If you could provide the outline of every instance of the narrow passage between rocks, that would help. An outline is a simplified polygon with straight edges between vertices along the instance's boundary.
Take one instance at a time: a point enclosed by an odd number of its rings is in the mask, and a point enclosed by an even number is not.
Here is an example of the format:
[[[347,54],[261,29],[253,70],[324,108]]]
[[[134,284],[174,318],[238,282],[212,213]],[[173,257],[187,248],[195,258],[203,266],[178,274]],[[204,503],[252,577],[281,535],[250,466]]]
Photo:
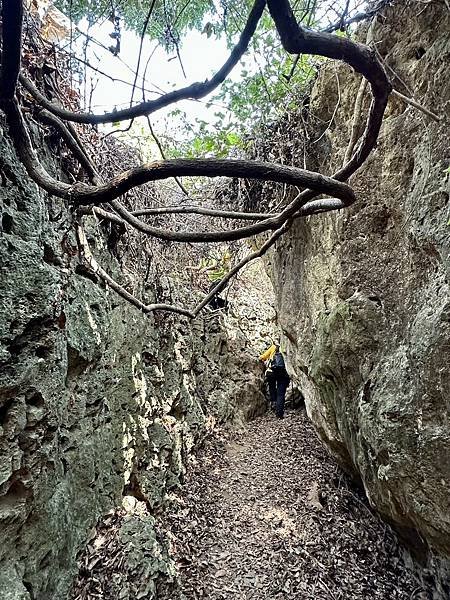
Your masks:
[[[371,511],[362,493],[355,488],[322,447],[303,409],[287,413],[283,421],[267,415],[250,423],[241,431],[217,443],[209,444],[188,476],[184,489],[176,500],[164,526],[170,531],[172,551],[180,574],[177,585],[161,582],[158,594],[159,600],[230,599],[382,599],[426,599],[427,595],[404,564],[395,536]]]

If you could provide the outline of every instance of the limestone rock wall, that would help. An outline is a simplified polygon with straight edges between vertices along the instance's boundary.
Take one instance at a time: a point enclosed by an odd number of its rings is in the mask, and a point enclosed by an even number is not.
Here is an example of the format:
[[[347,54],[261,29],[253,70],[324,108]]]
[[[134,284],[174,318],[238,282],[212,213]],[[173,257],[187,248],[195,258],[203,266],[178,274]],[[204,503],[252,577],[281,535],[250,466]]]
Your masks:
[[[347,470],[360,476],[372,505],[422,552],[426,544],[442,555],[450,555],[450,533],[449,310],[449,233],[448,215],[450,154],[449,147],[450,83],[448,73],[450,14],[444,2],[394,2],[374,23],[369,34],[381,55],[385,57],[396,87],[443,117],[439,124],[397,98],[391,98],[376,150],[351,181],[358,195],[358,204],[338,214],[312,217],[300,222],[277,247],[270,260],[277,299],[278,318],[284,334],[290,368],[306,397],[307,410],[323,441]],[[334,172],[343,161],[360,80],[346,66],[328,63],[322,70],[311,97],[312,122],[324,124],[310,137],[318,153],[322,172]]]
[[[158,548],[152,514],[161,505],[168,490],[180,483],[188,456],[216,421],[244,418],[265,409],[259,366],[247,349],[244,335],[226,330],[232,326],[219,315],[209,314],[192,323],[163,314],[148,318],[94,281],[77,264],[76,249],[70,212],[62,201],[47,196],[31,182],[15,156],[4,130],[0,130],[0,491],[0,594],[3,600],[47,600],[67,598],[76,569],[76,554],[83,548],[98,518],[121,504],[123,496],[136,498],[147,509],[144,521],[128,520],[123,527],[123,544],[139,539],[139,551],[146,559],[133,565],[146,570],[142,581],[150,598],[158,572],[170,569]],[[99,258],[115,268],[94,222],[88,234]],[[172,283],[168,280],[157,282],[170,300]],[[44,145],[40,153],[49,166],[52,160]]]

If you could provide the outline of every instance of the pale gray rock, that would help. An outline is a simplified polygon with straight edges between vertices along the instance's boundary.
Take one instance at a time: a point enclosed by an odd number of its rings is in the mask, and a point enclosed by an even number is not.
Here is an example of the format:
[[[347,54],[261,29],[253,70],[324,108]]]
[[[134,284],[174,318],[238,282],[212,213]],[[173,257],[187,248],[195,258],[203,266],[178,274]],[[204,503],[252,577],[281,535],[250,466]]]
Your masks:
[[[360,479],[373,506],[424,557],[427,548],[446,558],[450,553],[450,536],[449,305],[449,229],[448,222],[449,174],[448,134],[449,130],[450,86],[447,60],[450,50],[450,15],[443,2],[422,6],[413,2],[399,10],[399,2],[376,21],[371,32],[376,45],[419,102],[443,117],[439,124],[394,96],[389,103],[376,150],[351,181],[359,198],[355,205],[339,214],[311,217],[298,223],[270,257],[279,320],[287,347],[289,368],[306,397],[307,411],[323,441],[345,469]],[[314,115],[329,125],[322,140],[321,171],[331,173],[341,166],[347,143],[359,79],[347,68],[333,63],[323,68],[313,91],[311,106]],[[332,116],[340,95],[339,110]],[[406,93],[397,79],[394,85]]]
[[[60,600],[67,598],[77,569],[77,554],[84,549],[91,531],[101,517],[122,504],[122,496],[134,496],[152,511],[164,505],[167,492],[181,483],[188,458],[216,422],[241,420],[266,409],[261,387],[261,371],[257,361],[258,349],[249,354],[243,336],[225,323],[223,315],[207,313],[193,323],[168,315],[145,316],[94,280],[78,265],[71,216],[64,202],[49,197],[31,182],[15,155],[4,131],[0,135],[0,212],[0,594],[3,600]],[[156,545],[153,519],[148,516],[139,522],[130,519],[121,531],[123,543],[129,545],[129,572],[146,578],[141,587],[126,590],[131,580],[120,579],[116,582],[122,598],[151,597],[155,578],[171,567],[166,556],[152,552]],[[88,231],[98,257],[120,281],[123,277],[94,224]],[[174,285],[167,277],[158,282],[166,299],[170,300]],[[44,145],[41,155],[53,172],[57,169]],[[152,301],[151,288],[145,292]]]

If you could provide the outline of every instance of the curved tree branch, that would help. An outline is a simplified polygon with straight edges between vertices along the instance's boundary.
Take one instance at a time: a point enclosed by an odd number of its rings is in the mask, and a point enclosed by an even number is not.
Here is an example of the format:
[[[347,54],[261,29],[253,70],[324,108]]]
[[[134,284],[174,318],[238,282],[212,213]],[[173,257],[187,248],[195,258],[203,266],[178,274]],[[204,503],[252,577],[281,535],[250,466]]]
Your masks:
[[[166,179],[175,176],[233,177],[285,183],[296,186],[309,188],[317,193],[323,193],[340,199],[348,205],[355,201],[355,196],[350,186],[326,176],[295,167],[291,167],[267,162],[249,160],[204,158],[202,159],[173,159],[148,163],[117,175],[105,184],[96,186],[86,186],[82,184],[76,184],[63,190],[55,189],[52,193],[70,199],[76,204],[99,204],[116,199],[135,187],[150,182]]]
[[[198,82],[186,87],[165,94],[156,99],[140,103],[130,108],[103,114],[76,113],[67,110],[51,102],[24,76],[20,75],[20,82],[35,99],[45,108],[62,119],[87,124],[94,124],[107,123],[127,120],[141,116],[148,115],[169,105],[185,99],[199,99],[209,94],[224,81],[246,51],[260,19],[266,4],[266,0],[255,0],[254,4],[239,40],[225,63],[211,79],[203,82]],[[7,4],[12,0],[6,0]]]
[[[358,146],[351,159],[337,172],[333,176],[336,180],[345,181],[362,165],[376,144],[388,98],[392,90],[392,86],[381,63],[374,52],[366,46],[347,39],[326,33],[306,30],[298,24],[288,0],[268,0],[268,6],[284,47],[287,52],[295,54],[306,53],[315,54],[346,62],[356,71],[362,74],[370,83],[373,97],[368,116],[365,130]]]
[[[211,159],[180,159],[165,161],[157,161],[122,173],[105,184],[99,184],[92,186],[80,183],[73,185],[58,181],[49,175],[40,163],[34,150],[19,107],[16,100],[2,102],[8,120],[11,136],[15,143],[16,150],[31,178],[49,193],[69,200],[76,205],[109,203],[120,217],[140,231],[158,238],[174,241],[191,242],[228,241],[242,239],[262,232],[279,228],[287,219],[291,217],[309,200],[319,193],[328,193],[339,199],[347,206],[355,202],[355,195],[348,185],[325,176],[300,169],[276,164],[241,160]],[[192,175],[214,177],[220,176],[254,178],[259,180],[283,182],[312,189],[302,193],[277,216],[270,217],[253,225],[229,231],[195,232],[190,231],[180,232],[172,231],[150,226],[133,216],[116,198],[138,185],[174,176]]]
[[[193,312],[166,305],[149,305],[145,310],[170,310],[191,317],[198,313],[213,296],[224,288],[228,280],[243,266],[267,250],[292,224],[294,218],[347,206],[355,201],[354,192],[344,182],[363,164],[376,142],[391,86],[382,66],[368,47],[333,35],[305,30],[297,23],[288,0],[267,0],[284,48],[292,54],[310,53],[344,61],[365,77],[370,82],[373,98],[364,133],[353,156],[332,178],[293,167],[252,161],[207,159],[158,161],[124,172],[106,183],[102,183],[95,169],[81,146],[65,125],[55,120],[72,149],[87,171],[93,185],[78,184],[72,185],[54,180],[41,165],[34,150],[19,106],[14,96],[20,62],[20,41],[22,16],[14,0],[3,0],[3,33],[3,47],[10,34],[14,42],[3,56],[2,82],[7,84],[0,91],[0,101],[8,122],[11,137],[21,160],[33,180],[50,193],[67,199],[76,205],[109,203],[116,215],[95,206],[93,210],[100,216],[128,223],[140,231],[161,239],[189,242],[222,241],[236,240],[270,230],[275,231],[260,250],[242,260],[211,292]],[[153,227],[139,219],[116,199],[133,187],[152,181],[183,175],[216,177],[221,176],[248,178],[286,183],[308,188],[302,192],[277,215],[256,214],[258,222],[231,231],[179,232]],[[69,120],[90,123],[99,123],[146,114],[183,98],[195,98],[208,93],[225,78],[245,50],[254,31],[265,4],[264,0],[257,0],[238,44],[221,70],[209,81],[176,91],[128,110],[102,115],[83,115],[57,108],[36,90],[38,100],[53,113]],[[99,267],[92,263],[97,273],[117,291],[142,309],[146,307],[122,288]],[[317,194],[330,193],[334,198],[314,200]],[[224,211],[232,218],[242,218],[242,214],[231,211]]]
[[[339,188],[338,182],[320,175],[294,168],[261,163],[251,163],[244,161],[185,160],[156,162],[121,174],[105,184],[94,186],[79,184],[72,186],[55,180],[42,168],[33,149],[18,105],[13,101],[4,101],[3,106],[7,116],[15,146],[31,177],[49,192],[68,199],[77,204],[97,204],[108,202],[121,217],[140,231],[159,238],[175,241],[195,242],[236,240],[269,230],[276,230],[285,220],[294,216],[297,211],[319,193],[330,193],[348,205],[356,199],[350,188]],[[265,180],[278,181],[312,188],[305,191],[276,217],[271,217],[249,226],[229,231],[196,233],[192,232],[175,232],[153,227],[141,221],[128,212],[116,199],[134,186],[176,175],[193,175],[249,177]],[[303,52],[317,53],[333,58],[346,61],[369,80],[374,98],[370,109],[366,128],[359,146],[351,160],[334,175],[335,179],[342,182],[355,172],[367,157],[376,142],[390,89],[390,85],[384,70],[374,54],[365,46],[328,34],[307,31],[298,26],[288,0],[269,0],[269,5],[283,44],[287,51],[297,54]],[[10,21],[18,21],[13,11],[3,11]],[[5,6],[12,1],[6,0]]]
[[[268,213],[252,213],[214,209],[197,206],[182,205],[178,206],[171,206],[142,209],[129,213],[135,217],[142,216],[172,214],[195,214],[233,220],[242,220],[259,221],[267,219],[272,214]],[[345,208],[346,206],[341,200],[335,199],[322,199],[310,201],[298,210],[293,217],[294,219],[321,213]],[[95,206],[85,206],[79,208],[77,212],[82,215],[87,215],[94,214],[103,219],[106,219],[124,226],[127,222],[116,214]],[[278,217],[280,213],[273,213],[272,216]]]
[[[87,155],[73,127],[72,128],[70,123],[66,124],[51,112],[44,109],[37,111],[37,117],[45,124],[50,125],[58,130],[67,145],[86,172],[91,182],[95,185],[100,183],[100,179],[96,170],[91,160]]]

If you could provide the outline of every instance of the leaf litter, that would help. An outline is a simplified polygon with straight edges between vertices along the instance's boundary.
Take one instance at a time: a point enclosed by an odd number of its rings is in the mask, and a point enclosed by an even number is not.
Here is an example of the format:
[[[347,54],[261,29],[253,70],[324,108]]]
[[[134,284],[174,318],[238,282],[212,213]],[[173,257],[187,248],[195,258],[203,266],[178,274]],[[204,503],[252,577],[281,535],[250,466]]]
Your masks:
[[[403,550],[389,527],[374,514],[364,495],[336,465],[320,443],[304,410],[288,412],[282,421],[269,414],[249,423],[237,433],[224,432],[206,445],[189,471],[183,489],[172,495],[170,508],[159,522],[159,537],[169,540],[169,552],[176,566],[176,578],[160,576],[157,585],[157,600],[264,600],[268,599],[317,600],[426,600],[430,597],[403,561]]]

